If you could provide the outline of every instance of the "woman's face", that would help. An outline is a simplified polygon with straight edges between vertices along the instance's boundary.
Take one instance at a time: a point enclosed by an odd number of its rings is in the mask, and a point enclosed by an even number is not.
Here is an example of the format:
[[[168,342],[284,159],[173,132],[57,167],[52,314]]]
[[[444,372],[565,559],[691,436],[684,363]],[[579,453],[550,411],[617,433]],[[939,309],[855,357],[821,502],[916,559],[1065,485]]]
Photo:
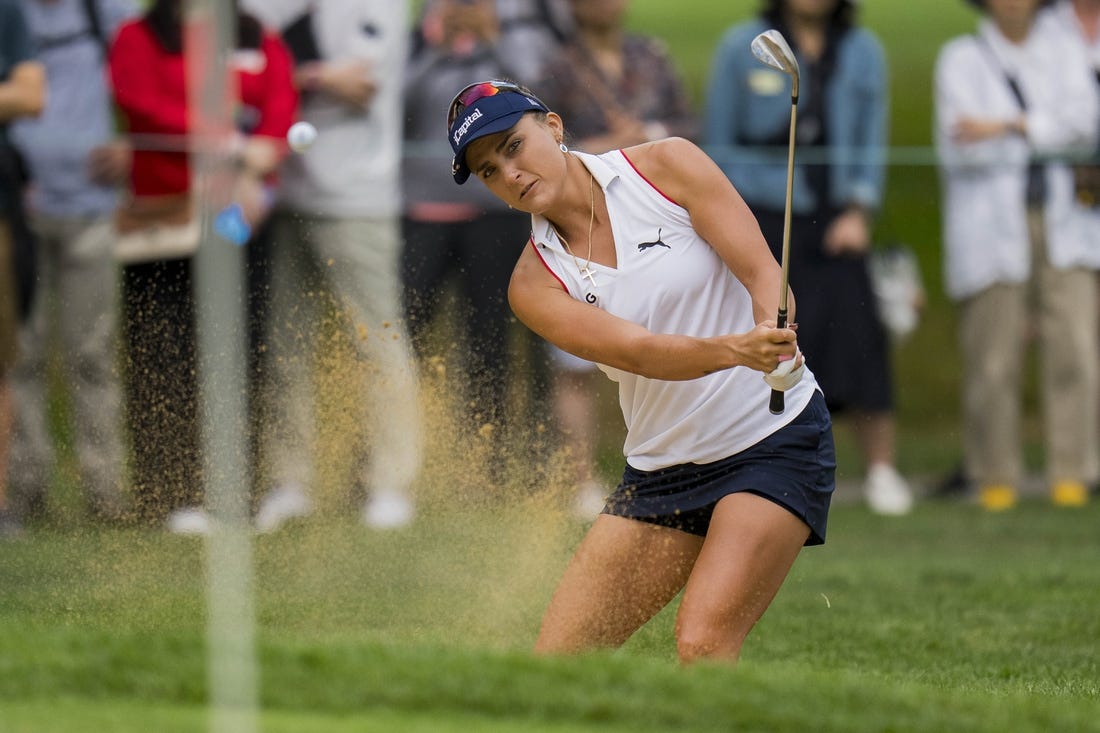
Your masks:
[[[472,176],[479,178],[496,196],[514,209],[535,214],[542,214],[559,198],[565,177],[566,157],[560,149],[563,126],[559,116],[549,112],[543,122],[534,114],[526,114],[509,130],[477,139],[466,149],[466,160]]]
[[[787,12],[797,17],[801,17],[816,20],[824,19],[829,17],[835,12],[840,0],[787,0],[785,4]]]
[[[573,0],[572,5],[574,19],[579,27],[600,30],[619,28],[623,25],[623,20],[628,4],[628,0]]]
[[[1014,25],[1021,24],[1029,24],[1038,10],[1041,0],[985,0],[985,8],[990,17],[999,22],[1006,22]]]

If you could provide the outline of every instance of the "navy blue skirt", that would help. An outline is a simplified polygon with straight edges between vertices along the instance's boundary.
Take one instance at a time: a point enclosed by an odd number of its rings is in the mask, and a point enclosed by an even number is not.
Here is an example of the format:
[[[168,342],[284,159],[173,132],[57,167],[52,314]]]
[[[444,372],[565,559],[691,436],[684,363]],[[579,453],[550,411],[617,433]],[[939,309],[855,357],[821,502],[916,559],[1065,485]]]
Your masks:
[[[627,464],[620,484],[608,499],[603,513],[639,520],[705,536],[717,501],[730,494],[745,491],[759,495],[787,509],[808,525],[811,531],[806,545],[824,544],[829,505],[835,486],[835,455],[830,416],[821,392],[815,392],[805,409],[790,423],[753,446],[729,457],[707,464],[688,463],[651,471],[640,471]]]

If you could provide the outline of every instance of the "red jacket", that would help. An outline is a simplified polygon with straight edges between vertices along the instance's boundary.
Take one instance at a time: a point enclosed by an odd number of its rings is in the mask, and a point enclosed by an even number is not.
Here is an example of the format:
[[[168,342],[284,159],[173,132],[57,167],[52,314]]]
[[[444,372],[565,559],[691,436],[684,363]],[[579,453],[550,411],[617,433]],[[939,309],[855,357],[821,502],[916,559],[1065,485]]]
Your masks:
[[[179,136],[174,144],[182,146],[189,127],[184,55],[165,51],[142,18],[122,24],[110,49],[108,63],[115,100],[126,120],[129,133],[136,135]],[[293,81],[293,64],[287,48],[277,35],[265,32],[260,49],[239,51],[231,57],[238,100],[241,106],[238,117],[250,121],[246,134],[267,136],[283,140],[297,113],[298,97]],[[142,149],[140,137],[135,147],[131,172],[131,186],[135,197],[185,193],[190,185],[188,154],[182,151]]]

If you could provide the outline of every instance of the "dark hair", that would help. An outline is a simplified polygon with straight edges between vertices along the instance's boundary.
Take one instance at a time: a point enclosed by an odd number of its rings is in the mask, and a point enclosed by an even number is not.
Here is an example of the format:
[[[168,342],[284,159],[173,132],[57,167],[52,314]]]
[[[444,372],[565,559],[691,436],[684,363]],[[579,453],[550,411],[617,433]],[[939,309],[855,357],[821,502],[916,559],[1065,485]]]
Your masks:
[[[150,27],[154,35],[165,50],[173,54],[183,53],[182,15],[182,0],[155,0],[143,19]],[[259,20],[247,13],[240,11],[238,0],[233,0],[233,8],[237,16],[237,48],[248,49],[257,49],[261,46],[263,35],[263,27]]]
[[[856,4],[853,0],[839,0],[828,23],[835,28],[846,29],[852,26],[855,22]],[[786,3],[785,0],[764,0],[761,15],[774,26],[781,26],[785,25],[783,16]]]

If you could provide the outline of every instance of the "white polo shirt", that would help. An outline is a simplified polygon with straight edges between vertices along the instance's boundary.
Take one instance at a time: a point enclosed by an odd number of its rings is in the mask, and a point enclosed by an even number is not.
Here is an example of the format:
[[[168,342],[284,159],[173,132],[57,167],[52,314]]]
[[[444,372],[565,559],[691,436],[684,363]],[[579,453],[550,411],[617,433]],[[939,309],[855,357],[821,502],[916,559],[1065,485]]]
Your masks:
[[[638,173],[622,150],[596,156],[575,152],[604,191],[615,243],[617,268],[592,263],[594,282],[581,278],[576,261],[565,249],[548,220],[534,215],[532,242],[545,265],[561,281],[571,296],[655,332],[707,337],[750,331],[755,326],[750,295],[710,245],[693,230],[688,212],[660,192]],[[623,451],[630,466],[647,471],[684,463],[710,463],[750,447],[793,420],[807,404],[818,385],[808,367],[801,382],[786,393],[786,411],[776,416],[768,410],[770,391],[760,372],[739,366],[690,381],[670,381],[652,379],[599,364],[601,370],[618,383],[620,403],[628,431]]]

